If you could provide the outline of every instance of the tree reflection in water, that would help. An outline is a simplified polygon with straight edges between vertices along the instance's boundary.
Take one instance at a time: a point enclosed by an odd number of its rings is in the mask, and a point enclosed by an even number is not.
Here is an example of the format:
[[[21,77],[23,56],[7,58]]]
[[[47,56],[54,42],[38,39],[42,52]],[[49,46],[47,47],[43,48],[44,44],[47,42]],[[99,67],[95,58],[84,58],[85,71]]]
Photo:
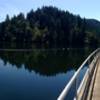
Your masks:
[[[7,63],[8,62],[13,65],[16,65],[17,68],[21,68],[23,64],[25,68],[25,69],[29,70],[31,73],[31,71],[35,71],[35,72],[40,74],[41,75],[49,76],[53,76],[59,73],[66,73],[67,70],[76,69],[80,66],[80,65],[86,58],[89,54],[90,54],[91,50],[85,49],[75,49],[59,50],[56,49],[52,50],[44,50],[37,49],[33,50],[23,50],[19,51],[15,50],[1,50],[0,53],[0,57],[4,62],[6,65]]]

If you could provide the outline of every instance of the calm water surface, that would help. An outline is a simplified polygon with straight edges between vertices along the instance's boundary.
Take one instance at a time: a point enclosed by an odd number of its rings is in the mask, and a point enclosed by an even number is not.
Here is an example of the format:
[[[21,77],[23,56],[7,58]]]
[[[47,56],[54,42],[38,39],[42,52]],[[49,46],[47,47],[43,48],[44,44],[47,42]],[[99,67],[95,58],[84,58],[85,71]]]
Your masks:
[[[75,72],[80,65],[85,59],[92,51],[87,49],[88,50],[79,49],[61,50],[41,50],[37,49],[39,50],[26,51],[28,50],[21,51],[13,50],[0,50],[0,100],[56,100],[59,95],[63,89]],[[83,74],[86,69],[87,68],[84,68],[81,73],[80,78],[81,78]],[[71,99],[72,96],[67,97]],[[73,93],[73,89],[72,91],[71,95]]]

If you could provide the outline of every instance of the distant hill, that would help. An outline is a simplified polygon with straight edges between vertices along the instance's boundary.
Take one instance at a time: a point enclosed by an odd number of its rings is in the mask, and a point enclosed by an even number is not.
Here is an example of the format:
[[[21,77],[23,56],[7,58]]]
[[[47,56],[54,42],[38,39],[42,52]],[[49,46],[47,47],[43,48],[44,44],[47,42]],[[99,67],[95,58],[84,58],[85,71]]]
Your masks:
[[[99,21],[95,19],[86,19],[87,25],[87,29],[90,31],[95,31],[93,32],[98,33],[96,34],[100,36],[100,21]]]
[[[44,6],[46,7],[38,8],[36,11],[32,10],[30,12],[29,11],[25,17],[23,13],[21,13],[16,16],[13,16],[10,20],[9,15],[6,16],[6,20],[4,22],[0,23],[0,43],[2,42],[6,42],[11,44],[14,43],[17,45],[18,44],[30,44],[40,48],[58,48],[79,47],[83,47],[88,46],[95,47],[99,46],[100,42],[100,22],[96,20],[92,19],[83,19],[78,15],[79,16],[74,15],[71,13],[70,12],[61,10],[55,7],[49,6]]]

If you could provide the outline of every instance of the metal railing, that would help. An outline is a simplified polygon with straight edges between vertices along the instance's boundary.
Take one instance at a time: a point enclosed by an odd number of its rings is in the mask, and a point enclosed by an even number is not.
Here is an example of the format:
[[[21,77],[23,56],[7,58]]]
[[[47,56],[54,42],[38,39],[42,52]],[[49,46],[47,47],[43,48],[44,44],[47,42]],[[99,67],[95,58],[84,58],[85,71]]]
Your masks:
[[[100,48],[97,49],[92,53],[89,55],[87,59],[86,59],[75,73],[69,82],[65,87],[63,91],[61,93],[57,100],[65,100],[67,95],[72,87],[73,85],[74,82],[75,84],[75,95],[73,99],[76,100],[85,100],[86,99],[89,88],[90,83],[95,70],[97,69],[96,66],[97,68],[96,63],[97,63],[100,51]],[[78,85],[79,81],[78,83],[79,79],[77,78],[79,78],[79,74],[82,69],[87,63],[88,65],[88,67],[84,75],[84,76],[81,81],[79,87]]]

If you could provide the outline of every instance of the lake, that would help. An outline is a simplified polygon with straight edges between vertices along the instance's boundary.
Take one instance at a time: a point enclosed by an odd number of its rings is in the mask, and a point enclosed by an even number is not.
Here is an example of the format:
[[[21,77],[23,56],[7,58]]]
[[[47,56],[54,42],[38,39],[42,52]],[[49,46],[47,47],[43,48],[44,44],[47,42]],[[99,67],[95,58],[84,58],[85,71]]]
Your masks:
[[[15,49],[9,50],[4,49],[0,50],[0,100],[56,100],[59,95],[71,78],[75,72],[86,58],[93,50],[85,49],[76,49],[58,50],[54,49],[50,50],[41,49],[27,50],[17,50]],[[86,67],[84,67],[80,75],[80,80],[82,76],[86,69]],[[73,99],[72,98],[73,89],[69,96],[68,95],[69,100]]]

